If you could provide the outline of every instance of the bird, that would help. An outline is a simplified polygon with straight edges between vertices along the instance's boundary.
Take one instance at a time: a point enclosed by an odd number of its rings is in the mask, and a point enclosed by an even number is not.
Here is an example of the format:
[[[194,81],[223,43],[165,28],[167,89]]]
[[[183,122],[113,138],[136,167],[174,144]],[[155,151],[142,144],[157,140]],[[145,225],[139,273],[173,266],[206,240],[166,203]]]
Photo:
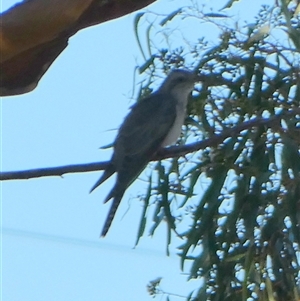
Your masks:
[[[181,134],[181,129],[186,116],[186,108],[189,95],[192,91],[196,82],[201,81],[196,72],[184,69],[176,69],[171,71],[158,89],[148,96],[142,99],[132,106],[131,110],[120,127],[116,138],[113,144],[114,148],[113,154],[103,174],[91,189],[90,193],[93,191],[113,174],[117,174],[115,184],[103,202],[105,203],[112,199],[113,201],[101,233],[102,238],[106,235],[111,225],[119,205],[126,190],[134,181],[144,169],[156,153],[161,149],[175,143]]]

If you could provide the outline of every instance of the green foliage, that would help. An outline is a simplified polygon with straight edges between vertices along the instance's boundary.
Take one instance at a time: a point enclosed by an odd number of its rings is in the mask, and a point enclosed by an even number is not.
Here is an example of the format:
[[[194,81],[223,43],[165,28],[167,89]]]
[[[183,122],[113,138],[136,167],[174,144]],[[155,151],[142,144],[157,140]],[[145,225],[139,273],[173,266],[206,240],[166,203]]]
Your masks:
[[[156,53],[150,53],[150,58],[143,66],[142,71],[150,70],[151,75],[174,68],[186,66],[199,70],[203,79],[202,85],[191,98],[188,110],[189,114],[181,144],[205,140],[207,147],[182,157],[162,161],[155,165],[145,203],[155,207],[151,235],[164,220],[168,224],[168,245],[171,241],[171,229],[184,240],[179,248],[182,268],[189,266],[189,278],[204,279],[197,292],[188,296],[186,300],[300,300],[299,284],[300,213],[300,58],[299,36],[300,19],[292,2],[283,1],[281,6],[261,7],[253,27],[225,27],[219,20],[224,14],[203,14],[201,19],[220,27],[219,42],[212,47],[203,39],[198,39],[188,50],[183,47],[172,49],[156,49]],[[186,19],[188,13],[182,8],[162,19],[163,26],[179,18]],[[230,130],[233,134],[216,143],[215,138]],[[142,218],[144,231],[147,210],[145,209]],[[233,6],[235,1],[228,1],[226,8]],[[182,224],[186,225],[184,230],[177,233],[178,225],[182,230]],[[153,182],[155,172],[158,180]],[[140,230],[139,237],[144,233]]]

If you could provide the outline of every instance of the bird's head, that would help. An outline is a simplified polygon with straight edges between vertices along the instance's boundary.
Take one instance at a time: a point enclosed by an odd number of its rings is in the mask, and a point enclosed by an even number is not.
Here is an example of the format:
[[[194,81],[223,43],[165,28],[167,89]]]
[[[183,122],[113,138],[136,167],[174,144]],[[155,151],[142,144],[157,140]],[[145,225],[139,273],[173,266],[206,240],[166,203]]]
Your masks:
[[[165,80],[162,85],[160,89],[162,92],[166,93],[170,93],[174,95],[179,95],[185,98],[187,98],[188,94],[193,90],[195,83],[200,81],[200,79],[198,75],[193,71],[178,69],[176,69],[171,72]]]

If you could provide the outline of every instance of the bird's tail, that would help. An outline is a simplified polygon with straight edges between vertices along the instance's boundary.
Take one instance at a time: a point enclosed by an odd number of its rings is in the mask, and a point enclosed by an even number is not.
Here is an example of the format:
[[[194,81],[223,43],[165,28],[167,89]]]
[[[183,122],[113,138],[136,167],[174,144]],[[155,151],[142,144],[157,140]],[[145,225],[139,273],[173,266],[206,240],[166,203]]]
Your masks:
[[[104,225],[101,234],[101,236],[104,237],[107,233],[111,225],[119,205],[124,194],[125,190],[122,191],[117,193],[118,194],[114,195],[114,188],[110,193],[105,200],[105,202],[106,202],[114,196],[113,202],[110,209],[108,214]]]
[[[115,166],[114,168],[113,164],[109,163],[108,167],[106,169],[103,174],[100,178],[94,185],[91,189],[90,192],[90,193],[94,190],[106,180],[115,172]]]

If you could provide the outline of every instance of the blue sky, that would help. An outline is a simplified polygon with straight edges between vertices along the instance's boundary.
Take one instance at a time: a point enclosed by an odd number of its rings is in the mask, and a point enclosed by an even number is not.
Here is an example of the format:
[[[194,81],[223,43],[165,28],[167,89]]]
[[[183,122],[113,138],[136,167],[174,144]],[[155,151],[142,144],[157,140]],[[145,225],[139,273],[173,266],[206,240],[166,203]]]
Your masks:
[[[25,301],[44,300],[154,300],[147,294],[146,286],[149,281],[162,276],[162,288],[168,292],[185,295],[198,286],[198,280],[186,282],[187,276],[181,274],[176,248],[180,242],[175,240],[170,257],[166,257],[165,250],[166,230],[161,226],[153,238],[144,236],[137,248],[133,249],[142,206],[134,197],[139,193],[143,193],[145,185],[142,180],[137,180],[127,192],[118,211],[111,229],[105,239],[98,239],[110,204],[103,205],[102,201],[113,185],[113,178],[89,195],[89,191],[102,172],[93,172],[18,181],[6,181],[1,184],[1,232],[2,300],[6,301],[19,300]],[[122,18],[82,30],[70,39],[68,48],[61,54],[41,80],[37,88],[31,93],[1,99],[1,170],[6,171],[104,161],[110,158],[111,150],[99,150],[99,147],[112,142],[122,121],[133,101],[134,67],[144,62],[134,36],[133,23],[136,12]],[[148,10],[169,14],[181,5],[190,5],[190,1],[172,1],[162,0],[148,7]],[[216,33],[212,25],[210,29],[194,32],[197,36],[209,39]],[[15,1],[2,0],[2,11],[11,6]],[[198,0],[198,4],[218,2]],[[187,24],[182,24],[187,32],[191,32]],[[240,10],[239,15],[250,13]],[[174,35],[173,44],[179,43]]]

